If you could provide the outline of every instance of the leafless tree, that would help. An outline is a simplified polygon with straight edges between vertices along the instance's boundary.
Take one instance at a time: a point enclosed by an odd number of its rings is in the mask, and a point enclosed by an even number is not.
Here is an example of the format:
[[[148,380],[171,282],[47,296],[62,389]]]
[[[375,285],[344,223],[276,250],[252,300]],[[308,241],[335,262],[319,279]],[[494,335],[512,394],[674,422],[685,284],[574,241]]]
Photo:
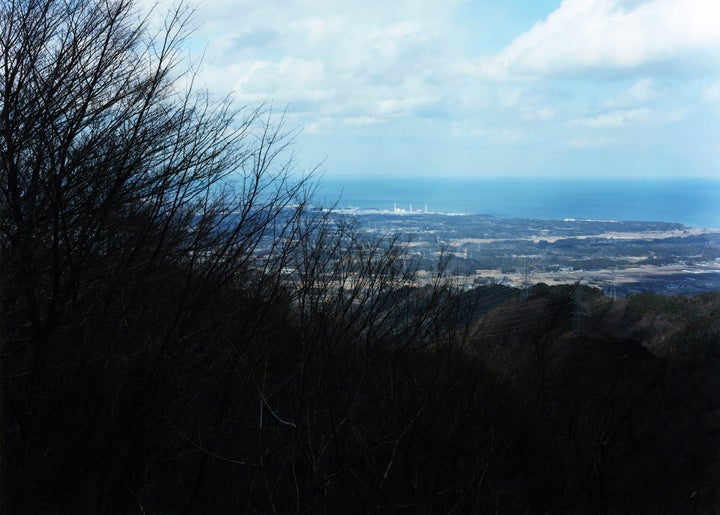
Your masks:
[[[424,465],[416,442],[432,426],[459,355],[437,373],[432,358],[440,340],[455,341],[451,302],[460,293],[445,282],[442,265],[428,286],[415,288],[415,266],[397,240],[365,238],[350,222],[328,212],[311,209],[312,177],[295,175],[289,137],[265,106],[234,108],[231,98],[217,99],[194,86],[194,76],[183,63],[182,44],[191,27],[191,11],[182,5],[169,13],[161,30],[155,34],[132,0],[10,0],[0,5],[0,239],[2,254],[2,502],[10,511],[77,510],[194,510],[207,504],[280,512],[324,507],[339,509],[346,497],[367,508],[413,503],[469,489],[440,472],[423,485],[402,479],[405,469],[417,474]],[[482,472],[485,454],[479,451],[473,470]],[[391,494],[402,481],[403,494]]]
[[[227,322],[207,312],[218,312],[218,299],[236,299],[238,280],[246,285],[245,304],[257,310],[280,293],[268,279],[300,238],[295,232],[312,187],[307,176],[296,175],[287,134],[264,105],[237,109],[230,98],[218,99],[195,87],[192,69],[183,63],[182,43],[192,28],[192,11],[183,5],[168,13],[163,27],[155,33],[132,0],[85,1],[9,0],[0,4],[0,208],[3,422],[4,502],[33,502],[46,507],[94,481],[101,500],[113,473],[116,481],[133,467],[101,475],[110,455],[131,444],[143,417],[169,393],[158,391],[164,380],[197,350],[198,341],[210,341],[214,347]],[[114,420],[110,426],[100,423],[104,416]]]

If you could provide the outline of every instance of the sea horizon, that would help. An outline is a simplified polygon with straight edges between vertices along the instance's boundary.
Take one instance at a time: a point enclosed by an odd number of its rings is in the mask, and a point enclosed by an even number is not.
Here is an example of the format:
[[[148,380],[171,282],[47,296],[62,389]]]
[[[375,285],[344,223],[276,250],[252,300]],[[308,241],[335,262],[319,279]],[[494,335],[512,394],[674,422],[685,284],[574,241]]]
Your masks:
[[[324,178],[320,181],[316,201],[341,209],[426,211],[433,212],[489,215],[501,218],[578,219],[683,223],[688,227],[709,228],[720,228],[720,179],[699,178],[679,179],[515,179],[479,178],[414,179],[362,178]]]

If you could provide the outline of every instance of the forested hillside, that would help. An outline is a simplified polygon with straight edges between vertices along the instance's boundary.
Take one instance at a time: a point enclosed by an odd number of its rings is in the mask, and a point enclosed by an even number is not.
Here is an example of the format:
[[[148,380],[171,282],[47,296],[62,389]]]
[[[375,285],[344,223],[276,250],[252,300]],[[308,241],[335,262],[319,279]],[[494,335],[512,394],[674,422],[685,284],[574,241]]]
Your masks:
[[[720,297],[714,293],[686,299],[645,294],[615,301],[586,286],[536,286],[525,293],[498,285],[465,290],[449,280],[450,258],[442,256],[421,288],[413,282],[416,264],[404,257],[403,242],[359,234],[352,221],[310,208],[315,178],[298,172],[280,119],[263,106],[243,110],[194,87],[193,74],[185,71],[180,51],[191,13],[182,7],[170,13],[159,33],[144,24],[131,0],[96,1],[10,0],[0,4],[0,316],[2,400],[1,510],[6,513],[357,513],[380,512],[435,513],[707,513],[718,509],[718,475]]]

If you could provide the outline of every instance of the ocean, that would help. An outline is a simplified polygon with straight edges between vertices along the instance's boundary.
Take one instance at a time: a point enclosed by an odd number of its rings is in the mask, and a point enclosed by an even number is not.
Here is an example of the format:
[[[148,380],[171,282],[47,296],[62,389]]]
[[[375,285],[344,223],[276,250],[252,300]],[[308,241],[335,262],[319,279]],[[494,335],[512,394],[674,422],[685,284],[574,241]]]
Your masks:
[[[720,179],[625,180],[505,179],[340,179],[321,178],[317,201],[340,208],[425,210],[433,212],[483,214],[506,218],[563,219],[569,218],[607,220],[679,222],[691,227],[720,228]]]

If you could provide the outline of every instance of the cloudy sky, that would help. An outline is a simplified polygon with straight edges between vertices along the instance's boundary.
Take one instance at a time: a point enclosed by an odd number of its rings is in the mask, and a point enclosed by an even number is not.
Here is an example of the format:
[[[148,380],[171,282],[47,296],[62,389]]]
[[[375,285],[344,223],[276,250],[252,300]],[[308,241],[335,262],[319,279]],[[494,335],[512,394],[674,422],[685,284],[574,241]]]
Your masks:
[[[287,107],[288,127],[301,129],[297,139],[301,163],[323,162],[328,179],[360,175],[490,177],[500,176],[657,177],[720,177],[720,0],[203,0],[198,5],[192,51],[204,53],[201,77],[212,90],[222,93],[231,91],[242,104],[270,100],[279,111]]]

